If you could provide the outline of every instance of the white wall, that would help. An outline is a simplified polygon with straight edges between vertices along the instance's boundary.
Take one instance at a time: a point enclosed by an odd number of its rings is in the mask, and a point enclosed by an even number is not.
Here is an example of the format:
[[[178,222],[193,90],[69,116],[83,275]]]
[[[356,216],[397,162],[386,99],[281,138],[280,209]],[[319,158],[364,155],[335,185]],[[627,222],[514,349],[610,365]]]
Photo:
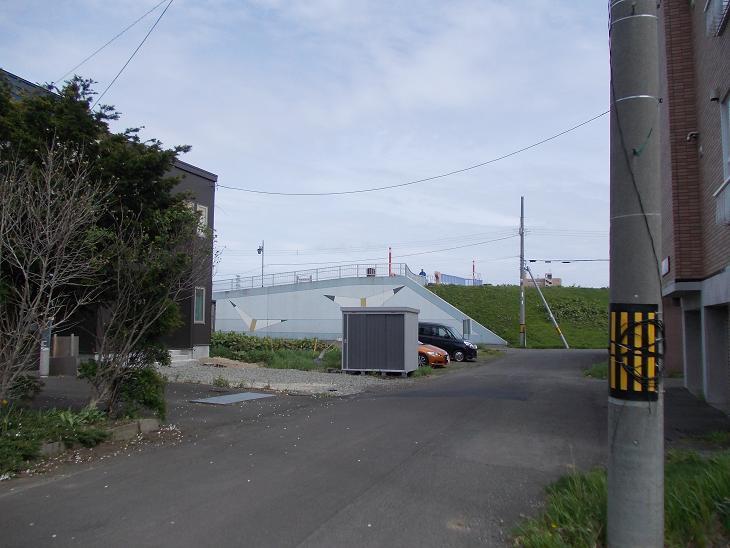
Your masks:
[[[341,337],[342,331],[341,306],[368,306],[411,307],[419,310],[419,321],[439,322],[448,325],[461,334],[463,319],[468,317],[425,288],[405,277],[350,278],[244,290],[226,291],[213,293],[216,304],[216,330],[242,332],[254,335],[290,338],[316,337],[324,339],[335,339]],[[473,320],[471,340],[478,343],[503,344],[507,342]]]

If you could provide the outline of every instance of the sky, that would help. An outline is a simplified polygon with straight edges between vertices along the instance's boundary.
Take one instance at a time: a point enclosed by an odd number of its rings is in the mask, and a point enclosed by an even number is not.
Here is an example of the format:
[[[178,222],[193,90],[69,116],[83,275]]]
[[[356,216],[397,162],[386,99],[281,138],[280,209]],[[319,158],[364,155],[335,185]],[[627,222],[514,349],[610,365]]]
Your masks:
[[[469,167],[505,155],[561,132],[608,110],[608,59],[606,7],[604,3],[561,0],[366,1],[362,0],[176,0],[102,101],[123,113],[111,129],[144,126],[143,138],[160,138],[165,145],[189,144],[193,149],[180,159],[218,175],[219,185],[275,192],[337,192],[400,184]],[[520,196],[525,196],[526,259],[608,259],[609,128],[607,115],[556,139],[480,168],[418,184],[377,192],[332,196],[275,196],[217,188],[214,227],[221,255],[215,278],[257,275],[262,265],[256,248],[265,241],[265,273],[319,268],[329,264],[386,263],[390,245],[394,262],[404,262],[413,270],[472,277],[472,262],[486,284],[518,284]],[[151,8],[160,0],[0,0],[0,67],[35,83],[53,82]],[[75,72],[96,81],[97,91],[106,88],[165,8],[165,2]],[[608,286],[608,262],[531,263],[534,274],[561,277],[565,285]]]

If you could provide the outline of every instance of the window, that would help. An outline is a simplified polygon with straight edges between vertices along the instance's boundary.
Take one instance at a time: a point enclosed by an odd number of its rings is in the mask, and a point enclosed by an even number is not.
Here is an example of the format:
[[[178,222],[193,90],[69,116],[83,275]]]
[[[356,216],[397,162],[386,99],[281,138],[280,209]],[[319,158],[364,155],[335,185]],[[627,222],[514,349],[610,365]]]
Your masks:
[[[448,329],[440,325],[437,329],[437,336],[441,337],[442,338],[452,338],[452,337]]]
[[[196,204],[195,211],[199,214],[198,235],[201,236],[205,236],[208,225],[208,207],[200,204]]]
[[[716,202],[716,223],[721,224],[730,225],[730,91],[721,104],[721,118],[722,148],[721,152],[723,164],[723,182],[714,194]]]
[[[714,195],[716,202],[716,223],[723,225],[730,225],[730,180],[727,180]]]
[[[721,35],[728,21],[728,12],[730,9],[730,0],[707,0],[704,10],[705,16],[706,32],[707,36],[717,36]]]
[[[730,93],[729,91],[721,105],[721,121],[722,143],[723,173],[725,183],[730,179]]]
[[[194,291],[194,300],[193,321],[197,324],[201,323],[205,323],[205,288],[201,287],[196,287]]]

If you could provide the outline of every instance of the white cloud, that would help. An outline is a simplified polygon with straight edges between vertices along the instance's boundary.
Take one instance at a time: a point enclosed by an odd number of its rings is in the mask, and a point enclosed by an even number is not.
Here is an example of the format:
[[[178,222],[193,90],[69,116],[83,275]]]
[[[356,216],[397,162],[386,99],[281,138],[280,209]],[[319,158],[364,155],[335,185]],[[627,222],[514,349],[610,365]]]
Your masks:
[[[525,146],[606,109],[607,67],[605,7],[591,3],[539,0],[520,3],[484,1],[378,3],[366,1],[177,0],[106,98],[125,114],[118,127],[146,125],[145,135],[159,137],[169,144],[186,143],[194,146],[186,160],[218,174],[223,185],[286,191],[342,190],[401,183],[474,164]],[[519,195],[527,196],[528,225],[607,231],[608,187],[608,127],[605,118],[560,139],[498,163],[452,177],[389,192],[325,198],[266,197],[220,189],[215,221],[221,244],[231,248],[219,270],[228,273],[258,268],[256,248],[264,238],[269,249],[316,249],[380,244],[379,251],[271,257],[272,262],[321,262],[385,256],[389,242],[420,242],[445,238],[515,226],[519,212]],[[98,0],[63,0],[50,13],[43,1],[12,4],[0,14],[0,47],[4,52],[4,67],[32,81],[53,80],[155,4],[156,0],[109,2]],[[464,274],[470,271],[470,257],[482,258],[490,282],[515,282],[515,265],[501,258],[515,254],[516,242],[509,241],[413,258],[413,267]],[[153,14],[80,70],[106,86],[155,19]],[[535,254],[567,252],[584,257],[606,256],[608,239],[569,236],[558,238],[534,237],[527,246]],[[606,285],[607,265],[554,265],[554,274],[575,283]],[[398,245],[399,255],[425,247]]]

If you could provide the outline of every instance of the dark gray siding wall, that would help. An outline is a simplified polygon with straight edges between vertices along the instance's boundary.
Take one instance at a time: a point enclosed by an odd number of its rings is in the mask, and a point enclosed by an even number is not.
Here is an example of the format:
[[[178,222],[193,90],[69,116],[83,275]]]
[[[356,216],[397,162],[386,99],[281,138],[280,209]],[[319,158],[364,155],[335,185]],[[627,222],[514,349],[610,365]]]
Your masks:
[[[176,331],[166,338],[164,342],[171,348],[189,348],[200,345],[209,345],[212,328],[212,254],[203,275],[196,281],[195,286],[205,288],[204,323],[197,323],[193,322],[194,306],[194,301],[192,292],[180,303],[180,307],[183,323]],[[208,216],[207,225],[211,230],[214,226],[215,186],[218,176],[181,161],[176,161],[169,175],[180,177],[180,183],[174,188],[175,193],[188,193],[192,202],[206,207]],[[210,242],[212,252],[212,240]]]

